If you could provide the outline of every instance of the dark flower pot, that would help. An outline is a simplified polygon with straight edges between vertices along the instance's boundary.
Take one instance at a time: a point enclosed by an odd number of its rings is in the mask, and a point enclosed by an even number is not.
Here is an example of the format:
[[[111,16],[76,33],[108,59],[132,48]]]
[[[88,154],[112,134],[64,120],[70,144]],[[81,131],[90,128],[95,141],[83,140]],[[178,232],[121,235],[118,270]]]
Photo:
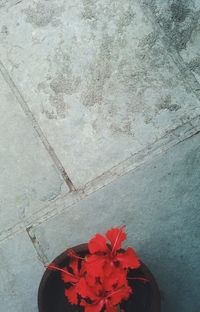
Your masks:
[[[133,289],[133,293],[128,300],[120,305],[126,312],[132,311],[139,312],[160,312],[160,295],[158,287],[156,282],[152,274],[146,266],[142,263],[141,267],[136,270],[130,270],[129,277],[143,277],[148,279],[149,283],[144,283],[140,281],[134,280],[129,280],[129,284]],[[82,312],[85,310],[81,307],[69,304],[67,299],[64,295],[65,285],[61,279],[59,272],[52,271],[47,269],[44,274],[41,281],[39,288],[38,295],[38,302],[39,312],[64,312],[68,311],[73,312]],[[67,252],[65,251],[52,262],[62,267],[68,265],[69,261],[69,257],[67,256]],[[82,244],[75,247],[71,248],[72,249],[79,254],[84,256],[88,252],[88,248],[87,244]]]

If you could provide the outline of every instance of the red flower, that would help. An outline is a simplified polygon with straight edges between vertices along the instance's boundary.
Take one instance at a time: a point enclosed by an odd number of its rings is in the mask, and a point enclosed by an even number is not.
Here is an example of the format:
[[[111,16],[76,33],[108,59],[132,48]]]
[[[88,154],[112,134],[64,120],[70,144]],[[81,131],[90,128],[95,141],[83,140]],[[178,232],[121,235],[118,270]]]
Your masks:
[[[101,276],[102,272],[108,275],[112,272],[114,266],[120,266],[124,269],[130,268],[135,269],[140,266],[140,262],[137,255],[133,249],[129,247],[125,252],[121,250],[122,243],[126,238],[126,234],[124,231],[125,227],[124,226],[120,228],[115,228],[111,229],[107,232],[105,237],[100,234],[96,234],[94,238],[91,239],[88,245],[91,255],[88,256],[86,264],[87,270],[89,273],[97,277]]]
[[[123,300],[127,300],[132,291],[128,283],[129,278],[127,277],[128,269],[136,269],[141,265],[138,257],[134,250],[130,247],[125,250],[122,250],[122,242],[126,239],[125,226],[118,228],[113,228],[107,231],[106,235],[96,234],[90,241],[88,245],[89,251],[90,253],[83,258],[78,255],[72,250],[68,251],[68,255],[70,258],[70,262],[68,268],[60,268],[54,264],[48,266],[49,269],[60,271],[62,279],[65,283],[69,283],[72,285],[66,288],[65,294],[71,304],[79,304],[85,308],[85,312],[99,312],[103,309],[107,312],[117,312],[117,307]],[[146,282],[146,280],[142,278],[135,278],[133,277],[129,279],[141,280],[142,282]]]
[[[47,267],[50,269],[60,271],[62,280],[66,283],[71,283],[71,286],[65,290],[65,295],[68,299],[71,304],[78,304],[78,294],[80,294],[82,288],[82,284],[84,279],[85,268],[82,264],[80,271],[78,267],[79,263],[79,259],[75,258],[72,258],[70,262],[69,267],[71,268],[72,272],[73,273],[69,272],[67,268],[62,268],[62,269],[53,264],[51,264]]]
[[[85,300],[82,300],[80,304],[80,305],[85,307],[85,312],[99,312],[104,308],[105,308],[105,312],[117,312],[117,305],[123,300],[127,300],[132,291],[132,289],[126,284],[127,285],[118,286],[114,288],[111,289],[113,290],[106,291],[104,287],[102,286],[101,290],[97,293],[94,292],[96,291],[95,287],[93,288],[94,294],[94,298],[96,294],[96,298],[93,303],[89,303]]]

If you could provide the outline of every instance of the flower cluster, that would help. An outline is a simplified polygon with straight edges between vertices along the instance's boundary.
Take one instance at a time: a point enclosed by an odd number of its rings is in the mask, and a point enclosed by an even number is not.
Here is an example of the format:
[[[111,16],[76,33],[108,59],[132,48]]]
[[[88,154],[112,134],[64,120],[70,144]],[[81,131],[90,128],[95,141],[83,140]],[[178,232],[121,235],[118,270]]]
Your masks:
[[[70,287],[66,286],[65,295],[70,303],[73,304],[83,306],[86,312],[99,312],[103,310],[106,312],[114,312],[118,311],[119,304],[124,300],[127,300],[132,292],[132,288],[128,284],[128,278],[127,274],[129,269],[135,269],[139,268],[140,264],[139,258],[132,248],[122,249],[122,242],[126,239],[125,226],[122,227],[109,229],[105,235],[97,234],[89,241],[88,245],[89,253],[83,258],[72,250],[71,249],[68,253],[70,260],[68,268],[60,268],[53,263],[48,266],[49,269],[61,271],[62,280]]]

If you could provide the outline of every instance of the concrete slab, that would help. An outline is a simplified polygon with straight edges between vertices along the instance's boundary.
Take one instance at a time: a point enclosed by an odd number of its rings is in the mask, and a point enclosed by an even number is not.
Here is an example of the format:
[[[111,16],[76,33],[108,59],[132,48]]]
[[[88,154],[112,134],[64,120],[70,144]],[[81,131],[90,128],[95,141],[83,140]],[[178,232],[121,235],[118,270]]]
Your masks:
[[[15,5],[19,2],[21,2],[21,0],[0,0],[0,9],[3,8],[5,8],[9,6]]]
[[[61,176],[57,171],[53,162],[33,128],[32,124],[26,116],[20,105],[0,73],[0,116],[0,165],[1,169],[0,180],[0,234],[22,221],[23,222],[29,216],[40,210],[44,206],[48,205],[50,201],[61,195],[68,193],[68,189]]]
[[[0,271],[0,306],[1,311],[18,312],[37,312],[37,291],[42,274],[43,270],[43,266],[39,262],[37,258],[36,253],[28,237],[28,235],[23,232],[7,240],[0,244],[0,264],[1,262]]]
[[[196,311],[200,310],[199,297],[199,265],[200,249],[199,245],[200,235],[199,225],[200,221],[199,207],[200,197],[200,133],[190,139],[178,144],[165,154],[157,158],[153,161],[124,176],[102,189],[92,194],[77,204],[70,207],[66,207],[65,212],[40,224],[32,229],[41,247],[50,261],[58,254],[67,248],[79,243],[86,242],[90,236],[97,232],[103,232],[112,226],[127,224],[129,239],[128,243],[135,247],[142,259],[149,265],[156,277],[161,289],[164,312],[191,311]]]
[[[169,44],[175,47],[180,54],[184,61],[188,67],[194,74],[198,81],[200,82],[200,16],[200,2],[197,0],[189,0],[185,1],[175,0],[177,1],[171,0],[164,1],[160,0],[153,0],[149,1],[145,0],[141,0],[141,2],[151,9],[156,19],[164,30],[169,39]]]
[[[187,44],[190,39],[192,34],[199,22],[200,4],[198,0],[189,0],[185,1],[181,0],[165,0],[167,1],[159,0],[138,0],[152,10],[156,20],[164,30],[168,36],[170,40],[170,44],[174,46],[177,50],[181,51],[181,50],[186,48]]]
[[[1,57],[11,76],[21,92],[53,147],[75,186],[80,187],[137,152],[147,148],[173,129],[182,124],[182,120],[189,120],[200,113],[200,105],[196,98],[185,86],[183,79],[172,60],[168,55],[153,25],[146,18],[137,2],[126,0],[122,2],[107,0],[100,0],[95,2],[88,0],[76,0],[71,3],[63,0],[55,1],[38,1],[26,0],[8,8],[2,8],[0,12],[0,23]]]

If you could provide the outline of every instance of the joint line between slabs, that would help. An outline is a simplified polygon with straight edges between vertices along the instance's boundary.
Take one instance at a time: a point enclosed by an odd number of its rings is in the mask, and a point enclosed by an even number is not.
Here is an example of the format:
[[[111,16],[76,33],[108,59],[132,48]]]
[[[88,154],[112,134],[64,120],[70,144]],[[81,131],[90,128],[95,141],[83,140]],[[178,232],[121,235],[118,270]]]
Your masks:
[[[26,231],[30,240],[31,240],[31,242],[37,254],[38,259],[42,264],[44,266],[49,262],[40,245],[38,240],[37,239],[35,235],[32,231],[32,226],[31,226],[27,228],[26,227]]]
[[[51,157],[55,165],[62,176],[69,189],[70,192],[75,191],[77,191],[75,187],[64,168],[61,162],[57,156],[54,150],[48,141],[39,125],[30,109],[27,104],[25,100],[20,92],[12,79],[9,74],[3,63],[0,60],[0,71],[3,77],[13,92],[15,96],[22,108],[25,114],[29,119],[31,122],[33,127],[37,133],[43,144],[45,148]]]

